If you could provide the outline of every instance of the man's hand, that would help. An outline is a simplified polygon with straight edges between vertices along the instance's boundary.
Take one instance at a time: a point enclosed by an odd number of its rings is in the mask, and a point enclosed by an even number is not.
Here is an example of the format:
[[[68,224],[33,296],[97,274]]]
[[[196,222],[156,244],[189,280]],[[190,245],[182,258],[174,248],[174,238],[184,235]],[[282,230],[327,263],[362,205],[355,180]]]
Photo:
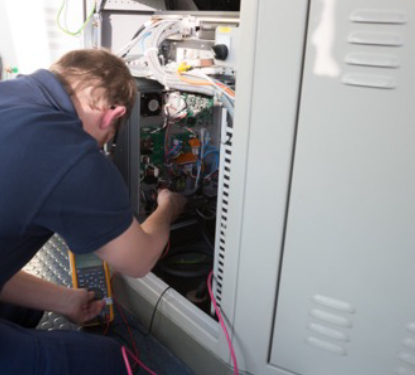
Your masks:
[[[92,319],[98,315],[105,306],[105,301],[101,300],[94,300],[95,296],[94,292],[83,289],[68,289],[67,304],[67,311],[63,313],[74,323],[82,324]]]
[[[185,197],[177,193],[175,193],[167,189],[162,189],[164,190],[159,191],[157,199],[158,204],[160,207],[164,206],[169,207],[172,214],[172,223],[183,211],[187,201]]]
[[[94,300],[94,293],[81,289],[77,289],[67,288],[36,277],[21,270],[15,275],[4,285],[0,295],[0,301],[25,307],[48,311],[53,311],[59,314],[67,316],[72,321],[78,323],[84,323],[92,319],[99,314],[102,309],[105,305],[105,301],[100,301]]]
[[[96,251],[95,252],[100,258],[108,263],[111,267],[119,272],[136,278],[145,276],[154,266],[158,260],[164,249],[169,237],[171,223],[180,215],[184,208],[186,200],[183,196],[165,189],[160,191],[158,195],[158,206],[154,212],[141,224],[134,218],[129,228],[123,233]]]

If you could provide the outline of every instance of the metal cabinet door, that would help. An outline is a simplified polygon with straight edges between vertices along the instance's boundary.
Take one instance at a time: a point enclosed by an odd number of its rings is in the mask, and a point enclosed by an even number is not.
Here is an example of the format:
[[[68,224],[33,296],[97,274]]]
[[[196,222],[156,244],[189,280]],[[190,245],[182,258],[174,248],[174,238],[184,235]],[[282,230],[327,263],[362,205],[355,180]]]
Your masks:
[[[415,166],[415,86],[414,82],[415,50],[415,3],[410,0],[315,0],[311,2],[307,45],[291,194],[288,213],[286,237],[270,359],[271,364],[298,374],[317,375],[350,375],[415,374]]]

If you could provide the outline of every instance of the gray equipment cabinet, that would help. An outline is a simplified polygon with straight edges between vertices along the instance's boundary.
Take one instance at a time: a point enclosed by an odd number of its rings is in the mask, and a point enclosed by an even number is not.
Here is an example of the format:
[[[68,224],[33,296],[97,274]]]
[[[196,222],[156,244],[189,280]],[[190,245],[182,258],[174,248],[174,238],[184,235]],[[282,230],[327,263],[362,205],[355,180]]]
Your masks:
[[[265,0],[251,1],[242,1],[236,106],[231,151],[226,226],[222,234],[225,250],[221,296],[221,307],[231,332],[241,373],[261,375],[384,375],[388,374],[415,375],[415,275],[413,269],[415,262],[415,146],[414,68],[415,64],[415,4],[409,0]],[[170,289],[159,304],[154,333],[200,375],[232,374],[230,355],[218,323]],[[124,278],[117,284],[125,304],[145,321],[149,320],[154,305],[166,285],[151,273],[143,279]]]

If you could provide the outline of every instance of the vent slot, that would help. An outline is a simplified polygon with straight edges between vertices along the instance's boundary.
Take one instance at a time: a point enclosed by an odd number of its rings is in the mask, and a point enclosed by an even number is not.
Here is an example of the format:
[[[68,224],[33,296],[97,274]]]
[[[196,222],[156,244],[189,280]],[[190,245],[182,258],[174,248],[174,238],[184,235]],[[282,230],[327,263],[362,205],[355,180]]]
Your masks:
[[[308,332],[306,333],[305,342],[309,345],[333,354],[344,356],[348,355],[347,345],[351,340],[351,330],[353,326],[352,315],[356,313],[355,307],[349,302],[316,293],[311,299],[313,305],[309,312],[309,321],[307,325]]]
[[[405,336],[401,342],[402,347],[400,352],[398,354],[398,366],[395,370],[395,373],[399,375],[415,375],[415,337],[413,336],[415,333],[415,322],[411,322],[406,326],[407,332],[412,336]]]
[[[386,68],[396,68],[400,66],[400,62],[397,56],[391,55],[381,54],[359,53],[351,53],[347,55],[345,60],[347,64],[351,65],[364,66]]]
[[[379,89],[395,89],[398,84],[395,72],[399,70],[401,63],[398,53],[405,43],[404,36],[404,27],[406,27],[407,17],[406,13],[400,10],[376,9],[359,9],[351,13],[349,20],[353,26],[359,28],[351,31],[347,37],[347,42],[357,50],[349,51],[344,60],[348,67],[355,70],[345,72],[341,78],[341,82],[345,85],[364,88]],[[368,28],[364,30],[359,27],[363,24]],[[365,51],[362,53],[361,46],[366,46]],[[384,73],[378,69],[383,69]]]
[[[350,20],[356,23],[365,23],[372,24],[370,23],[385,24],[404,24],[407,22],[407,18],[404,12],[398,11],[376,10],[357,10],[351,15]]]
[[[351,33],[348,38],[348,42],[352,44],[381,46],[398,47],[403,45],[403,41],[401,35],[394,33],[385,33],[365,31],[356,31]]]
[[[222,297],[222,293],[224,278],[224,271],[226,256],[225,252],[226,248],[226,233],[229,209],[229,193],[231,177],[232,151],[232,137],[233,133],[231,122],[224,120],[222,123],[222,139],[220,157],[220,167],[218,193],[218,201],[216,231],[216,239],[215,244],[216,248],[215,255],[215,264],[214,266],[216,278],[214,285],[214,291],[217,301],[219,307]],[[225,112],[221,118],[226,119]]]

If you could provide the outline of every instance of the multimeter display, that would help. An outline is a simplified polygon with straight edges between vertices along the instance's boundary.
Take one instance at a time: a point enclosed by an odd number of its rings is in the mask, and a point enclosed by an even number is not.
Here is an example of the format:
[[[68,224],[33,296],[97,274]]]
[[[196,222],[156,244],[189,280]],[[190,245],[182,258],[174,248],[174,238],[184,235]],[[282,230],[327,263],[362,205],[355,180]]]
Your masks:
[[[107,264],[95,255],[95,253],[81,254],[76,254],[69,252],[70,263],[71,267],[73,287],[78,288],[83,288],[95,292],[95,299],[99,300],[104,299],[106,304],[99,316],[86,324],[84,325],[94,325],[108,322],[113,320],[113,315],[112,294],[110,286],[110,274]]]
[[[88,254],[75,255],[76,265],[77,269],[101,266],[102,262],[94,253],[90,253]]]

